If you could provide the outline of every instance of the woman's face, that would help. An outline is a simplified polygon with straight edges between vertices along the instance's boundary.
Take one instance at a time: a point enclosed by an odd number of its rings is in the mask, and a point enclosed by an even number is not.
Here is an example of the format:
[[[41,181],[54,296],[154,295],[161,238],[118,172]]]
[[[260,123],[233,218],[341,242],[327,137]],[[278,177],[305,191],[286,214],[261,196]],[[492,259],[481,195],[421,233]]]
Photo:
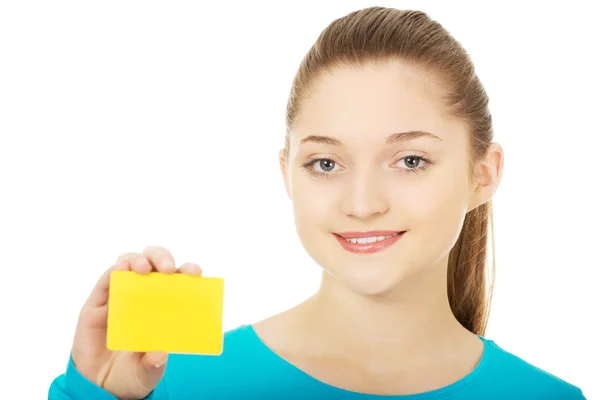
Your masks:
[[[468,131],[465,123],[449,116],[442,106],[443,91],[431,77],[399,62],[368,66],[360,69],[340,68],[331,71],[313,87],[308,98],[303,100],[290,139],[289,159],[280,158],[287,191],[293,203],[297,231],[303,245],[311,257],[325,270],[345,285],[360,293],[375,294],[387,292],[404,280],[435,267],[446,268],[448,254],[458,237],[466,213],[489,199],[496,187],[501,170],[501,148],[495,145],[496,154],[488,157],[488,169],[475,168],[482,171],[482,182],[470,180]],[[403,231],[396,237],[384,238]]]

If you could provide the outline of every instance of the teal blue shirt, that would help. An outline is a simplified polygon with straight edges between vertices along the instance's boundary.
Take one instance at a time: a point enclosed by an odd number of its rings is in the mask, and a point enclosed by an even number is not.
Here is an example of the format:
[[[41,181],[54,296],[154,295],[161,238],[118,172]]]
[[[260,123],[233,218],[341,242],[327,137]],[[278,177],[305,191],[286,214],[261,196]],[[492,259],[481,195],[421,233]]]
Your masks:
[[[158,386],[146,400],[242,400],[317,400],[321,399],[336,400],[430,400],[517,399],[521,400],[538,399],[585,399],[580,389],[526,362],[502,349],[489,339],[481,338],[484,343],[484,352],[479,364],[469,375],[450,385],[427,393],[399,396],[389,396],[361,394],[340,389],[326,384],[301,371],[269,349],[259,338],[249,324],[225,333],[223,354],[219,356],[170,355],[165,374]],[[114,396],[85,378],[76,369],[70,359],[66,372],[55,379],[50,386],[49,400],[118,400]]]

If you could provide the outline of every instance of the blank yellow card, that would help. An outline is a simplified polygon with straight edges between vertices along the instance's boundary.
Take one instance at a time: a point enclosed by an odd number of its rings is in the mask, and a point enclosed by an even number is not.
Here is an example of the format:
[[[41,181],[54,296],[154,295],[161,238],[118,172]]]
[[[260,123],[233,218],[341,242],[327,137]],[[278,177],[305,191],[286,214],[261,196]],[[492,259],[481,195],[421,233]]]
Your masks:
[[[130,271],[116,271],[111,274],[108,307],[107,348],[113,351],[133,351],[138,352],[161,351],[169,353],[185,353],[219,355],[223,349],[223,331],[222,326],[224,282],[222,278],[191,276],[179,273],[169,274],[154,272],[147,274],[140,274]]]

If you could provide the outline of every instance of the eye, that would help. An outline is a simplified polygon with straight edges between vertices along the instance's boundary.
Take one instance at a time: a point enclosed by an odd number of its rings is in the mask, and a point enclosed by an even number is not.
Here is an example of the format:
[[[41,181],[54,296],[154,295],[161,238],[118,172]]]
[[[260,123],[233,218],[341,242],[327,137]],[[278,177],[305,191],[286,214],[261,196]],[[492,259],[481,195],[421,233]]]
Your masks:
[[[322,158],[313,159],[301,166],[306,171],[312,176],[318,178],[323,178],[327,177],[332,176],[331,172],[336,172],[336,167],[339,167],[336,162],[330,159]]]
[[[314,168],[315,172],[324,173],[332,172],[335,169],[336,165],[335,161],[328,159],[319,159],[314,161],[313,166],[313,170]]]
[[[406,173],[418,173],[425,170],[431,162],[424,157],[416,155],[411,155],[404,157],[395,164]]]
[[[415,156],[407,156],[400,160],[400,161],[404,160],[402,164],[406,165],[407,168],[418,168],[419,166],[423,161],[423,159],[419,157]]]

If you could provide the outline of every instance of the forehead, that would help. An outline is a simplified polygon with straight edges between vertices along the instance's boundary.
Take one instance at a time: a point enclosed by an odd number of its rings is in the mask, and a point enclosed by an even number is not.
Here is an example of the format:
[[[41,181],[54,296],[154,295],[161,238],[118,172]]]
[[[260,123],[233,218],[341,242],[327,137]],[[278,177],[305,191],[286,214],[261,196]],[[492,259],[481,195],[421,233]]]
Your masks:
[[[295,136],[292,141],[297,143],[305,136],[319,134],[334,136],[344,141],[378,139],[385,137],[391,133],[418,130],[433,132],[440,136],[449,131],[463,128],[461,124],[448,114],[443,104],[443,99],[446,94],[440,82],[432,75],[400,62],[394,62],[371,64],[359,67],[338,67],[328,72],[315,82],[307,98],[303,100],[294,126]]]

